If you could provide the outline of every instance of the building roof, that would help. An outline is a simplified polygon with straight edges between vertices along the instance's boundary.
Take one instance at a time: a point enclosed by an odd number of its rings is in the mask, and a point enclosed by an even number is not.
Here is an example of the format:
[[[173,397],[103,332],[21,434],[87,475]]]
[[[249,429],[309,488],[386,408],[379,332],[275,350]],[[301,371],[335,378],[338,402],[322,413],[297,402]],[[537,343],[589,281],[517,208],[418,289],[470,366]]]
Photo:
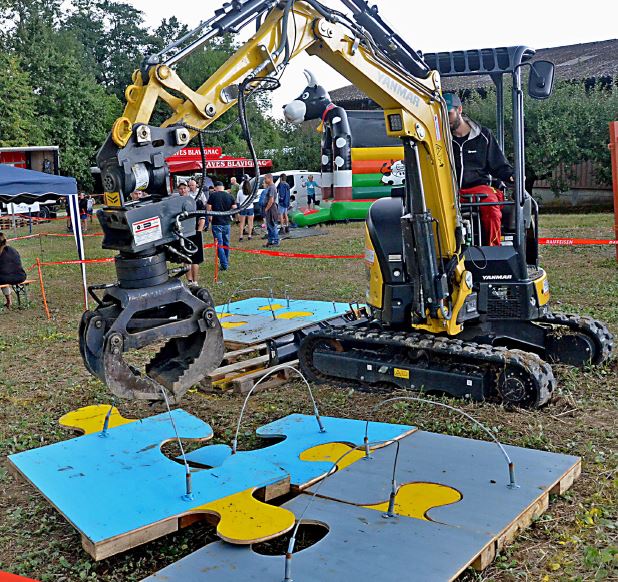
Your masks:
[[[556,80],[585,80],[599,78],[618,78],[618,39],[609,40],[586,43],[541,49],[537,50],[533,60],[551,60],[555,65]],[[376,105],[363,92],[353,85],[329,91],[332,101],[346,108],[368,108]],[[471,77],[456,77],[443,79],[443,89],[448,90],[472,89],[494,85],[488,76],[473,76]]]

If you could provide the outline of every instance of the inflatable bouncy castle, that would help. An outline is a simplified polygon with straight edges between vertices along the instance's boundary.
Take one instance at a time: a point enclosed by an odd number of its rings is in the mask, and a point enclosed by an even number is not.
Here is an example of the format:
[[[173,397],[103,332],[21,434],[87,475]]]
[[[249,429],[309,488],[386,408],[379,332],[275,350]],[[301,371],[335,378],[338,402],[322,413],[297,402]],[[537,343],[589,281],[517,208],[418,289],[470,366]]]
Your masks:
[[[351,135],[352,200],[373,200],[384,197],[390,196],[392,187],[400,186],[405,183],[405,171],[403,161],[403,149],[400,140],[387,136],[383,111],[347,111]]]
[[[299,97],[284,107],[284,113],[287,121],[294,123],[315,119],[322,120],[318,130],[322,132],[321,147],[321,176],[322,204],[320,209],[296,213],[289,218],[299,226],[308,226],[330,221],[355,220],[364,220],[372,202],[379,198],[390,196],[392,187],[401,186],[405,181],[405,171],[403,163],[403,149],[398,139],[387,137],[383,111],[348,111],[332,103],[326,90],[316,82],[312,74],[305,70],[308,84]]]

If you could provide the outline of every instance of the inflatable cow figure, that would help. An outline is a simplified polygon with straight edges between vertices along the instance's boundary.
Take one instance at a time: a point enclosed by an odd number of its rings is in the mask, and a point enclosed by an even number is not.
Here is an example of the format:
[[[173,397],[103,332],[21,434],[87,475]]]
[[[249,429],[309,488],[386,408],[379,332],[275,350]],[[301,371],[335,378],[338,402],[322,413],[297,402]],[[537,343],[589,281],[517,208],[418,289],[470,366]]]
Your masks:
[[[322,128],[321,150],[322,154],[321,167],[322,183],[321,187],[323,199],[352,200],[351,133],[346,110],[333,104],[328,93],[322,86],[318,85],[312,73],[304,70],[308,84],[299,97],[284,107],[284,115],[288,122],[298,124],[309,120],[320,119]]]

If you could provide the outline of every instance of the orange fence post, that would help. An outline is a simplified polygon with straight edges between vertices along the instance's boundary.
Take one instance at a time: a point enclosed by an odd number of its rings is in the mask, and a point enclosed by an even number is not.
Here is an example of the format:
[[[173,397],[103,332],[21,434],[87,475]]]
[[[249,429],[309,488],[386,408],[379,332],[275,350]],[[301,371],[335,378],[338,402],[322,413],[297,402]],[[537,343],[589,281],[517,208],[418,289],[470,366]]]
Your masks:
[[[43,302],[46,314],[48,320],[52,319],[51,318],[46,298],[45,290],[43,281],[40,257],[36,257],[36,262],[38,271],[40,286]]]
[[[611,154],[611,158],[613,182],[614,206],[614,235],[615,239],[618,239],[618,121],[614,121],[609,123],[610,137],[609,147]],[[618,243],[616,246],[616,260],[618,263]]]
[[[214,282],[216,283],[218,280],[218,241],[215,237],[214,242]]]

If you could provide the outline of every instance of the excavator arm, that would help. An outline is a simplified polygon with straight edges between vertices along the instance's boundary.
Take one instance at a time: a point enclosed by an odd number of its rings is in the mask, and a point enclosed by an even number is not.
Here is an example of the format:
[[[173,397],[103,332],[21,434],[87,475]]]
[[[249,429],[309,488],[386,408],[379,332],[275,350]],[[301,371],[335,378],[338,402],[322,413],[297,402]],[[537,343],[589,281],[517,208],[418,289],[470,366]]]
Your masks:
[[[453,175],[447,111],[442,97],[439,74],[429,69],[417,53],[404,43],[363,0],[344,0],[353,17],[328,9],[316,0],[238,0],[227,4],[209,21],[161,53],[145,60],[126,92],[127,106],[96,157],[106,193],[106,206],[98,215],[104,231],[103,247],[120,251],[116,261],[119,284],[107,286],[96,312],[87,312],[82,323],[82,350],[87,366],[119,395],[160,399],[161,386],[178,399],[191,384],[217,366],[224,352],[221,329],[212,312],[212,302],[206,290],[189,292],[177,279],[169,279],[165,261],[190,262],[193,250],[188,241],[196,214],[190,203],[169,195],[170,182],[166,160],[197,135],[236,104],[252,154],[255,158],[244,116],[245,101],[253,92],[274,85],[290,60],[303,51],[320,57],[384,108],[388,135],[403,139],[407,179],[403,199],[402,234],[406,272],[416,289],[413,325],[420,330],[457,334],[461,329],[457,318],[472,287],[463,265],[464,237]],[[172,65],[215,36],[236,31],[255,20],[259,25],[254,35],[196,90],[187,87]],[[145,376],[121,361],[122,352],[166,340],[170,340],[147,366]],[[154,109],[162,99],[172,112],[161,126],[149,125]],[[139,189],[150,195],[143,203],[130,203],[128,194]],[[142,230],[144,224],[155,225],[146,237]],[[191,357],[184,353],[191,344]]]

